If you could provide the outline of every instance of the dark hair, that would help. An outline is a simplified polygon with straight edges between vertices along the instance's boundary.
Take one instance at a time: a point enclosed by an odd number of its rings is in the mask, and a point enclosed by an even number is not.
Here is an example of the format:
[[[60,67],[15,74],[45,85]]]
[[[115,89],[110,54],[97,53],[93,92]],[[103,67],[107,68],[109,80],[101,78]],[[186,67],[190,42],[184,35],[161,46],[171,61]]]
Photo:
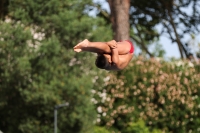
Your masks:
[[[107,67],[107,63],[108,65],[109,63],[107,59],[104,55],[98,55],[96,60],[95,65],[99,68],[104,69],[106,65]]]

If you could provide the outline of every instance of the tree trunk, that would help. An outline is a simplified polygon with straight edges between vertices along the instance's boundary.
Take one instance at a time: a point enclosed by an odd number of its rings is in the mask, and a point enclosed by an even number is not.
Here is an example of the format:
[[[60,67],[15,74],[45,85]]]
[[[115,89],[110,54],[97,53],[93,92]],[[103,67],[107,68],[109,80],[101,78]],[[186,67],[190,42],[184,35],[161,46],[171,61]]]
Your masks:
[[[129,35],[130,26],[129,21],[129,14],[130,4],[130,0],[107,0],[109,4],[111,12],[111,17],[112,27],[114,34],[114,39],[117,41],[124,40],[128,40],[130,36]]]
[[[1,0],[0,3],[0,19],[4,19],[5,15],[7,15],[8,11],[8,8],[9,0]]]

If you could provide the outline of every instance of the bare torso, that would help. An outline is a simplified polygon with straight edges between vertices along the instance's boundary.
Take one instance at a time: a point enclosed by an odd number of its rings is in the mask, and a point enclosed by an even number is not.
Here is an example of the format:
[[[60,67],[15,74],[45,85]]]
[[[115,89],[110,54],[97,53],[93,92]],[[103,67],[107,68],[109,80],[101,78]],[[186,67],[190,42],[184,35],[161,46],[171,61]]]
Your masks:
[[[112,64],[104,69],[106,70],[121,70],[125,68],[129,63],[131,60],[133,56],[133,53],[128,53],[124,55],[120,55],[119,57],[119,61],[118,65],[117,65],[110,63]],[[104,53],[104,55],[108,58],[112,58],[108,56],[111,56],[108,54],[105,55]]]

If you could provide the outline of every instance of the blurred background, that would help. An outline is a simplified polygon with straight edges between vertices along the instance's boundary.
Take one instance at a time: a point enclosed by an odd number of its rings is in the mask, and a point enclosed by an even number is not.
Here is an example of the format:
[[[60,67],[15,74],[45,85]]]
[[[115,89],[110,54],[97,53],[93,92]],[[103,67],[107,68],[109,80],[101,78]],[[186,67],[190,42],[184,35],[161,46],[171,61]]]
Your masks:
[[[199,38],[200,22],[200,1],[196,0],[141,0],[139,1],[133,0],[35,0],[0,0],[0,47],[0,133],[74,133],[196,133],[200,132],[200,81],[200,42]],[[117,41],[130,39],[134,43],[135,49],[135,53],[133,59],[127,68],[119,72],[101,70],[95,67],[95,54],[87,52],[75,53],[72,47],[86,38],[92,41],[108,41],[114,39]],[[55,125],[55,115],[57,120]]]

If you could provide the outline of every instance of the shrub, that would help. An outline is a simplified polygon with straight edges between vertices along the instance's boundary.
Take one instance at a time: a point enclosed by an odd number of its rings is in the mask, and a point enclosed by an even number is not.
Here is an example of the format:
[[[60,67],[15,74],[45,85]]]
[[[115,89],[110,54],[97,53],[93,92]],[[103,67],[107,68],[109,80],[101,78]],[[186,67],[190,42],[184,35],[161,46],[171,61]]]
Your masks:
[[[134,123],[135,122],[132,122],[130,123],[128,127],[125,131],[124,133],[163,133],[159,130],[155,129],[152,130],[154,131],[150,131],[148,127],[146,126],[144,121],[142,120],[140,120]]]
[[[94,128],[94,133],[112,133],[109,131],[104,127],[101,127],[97,126]]]
[[[200,80],[200,75],[196,69],[195,71],[195,67],[190,67],[186,65],[177,65],[173,63],[164,62],[159,62],[153,59],[149,60],[139,59],[133,59],[128,68],[122,71],[115,73],[110,73],[105,84],[104,88],[97,91],[95,97],[98,102],[97,104],[100,121],[99,123],[108,127],[118,129],[119,131],[127,129],[129,123],[134,121],[140,118],[144,120],[147,125],[151,128],[156,128],[160,129],[164,132],[170,132],[174,133],[179,132],[200,132],[199,124],[200,126],[200,89],[199,91],[200,85],[199,78]]]

